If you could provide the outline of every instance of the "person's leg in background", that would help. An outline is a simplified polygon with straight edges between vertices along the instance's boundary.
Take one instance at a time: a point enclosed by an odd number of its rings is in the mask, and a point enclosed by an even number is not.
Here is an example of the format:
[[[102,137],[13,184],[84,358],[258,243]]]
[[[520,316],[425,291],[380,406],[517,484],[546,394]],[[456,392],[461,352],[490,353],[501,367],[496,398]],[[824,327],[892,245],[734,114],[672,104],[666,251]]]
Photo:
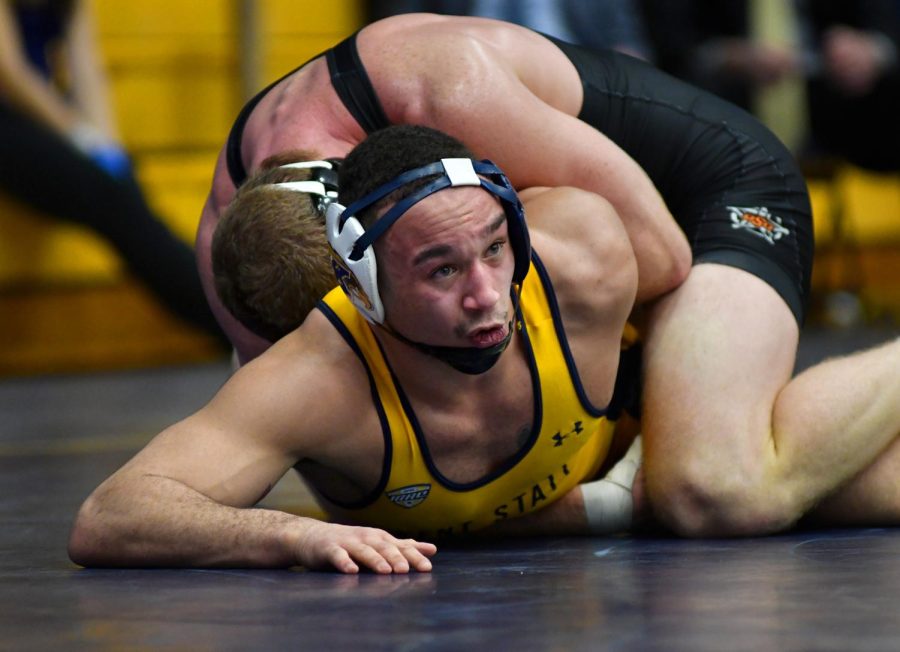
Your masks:
[[[110,243],[121,256],[133,274],[142,281],[165,306],[179,317],[220,339],[221,332],[210,311],[201,287],[192,247],[177,238],[151,210],[135,180],[129,174],[115,179],[61,137],[0,101],[0,189],[22,202],[48,215],[90,228]]]

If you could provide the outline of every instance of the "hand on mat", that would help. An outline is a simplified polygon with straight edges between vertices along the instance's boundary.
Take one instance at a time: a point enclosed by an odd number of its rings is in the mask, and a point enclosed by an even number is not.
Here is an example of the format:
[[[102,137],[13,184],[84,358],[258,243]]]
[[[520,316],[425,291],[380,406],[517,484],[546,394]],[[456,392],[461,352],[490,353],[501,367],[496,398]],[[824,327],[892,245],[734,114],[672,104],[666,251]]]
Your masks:
[[[358,573],[361,567],[381,574],[406,573],[412,570],[428,572],[432,567],[429,557],[436,553],[436,545],[409,539],[397,539],[385,531],[373,528],[349,526],[314,521],[303,533],[297,547],[298,562],[305,567],[312,569],[334,568],[343,573]]]

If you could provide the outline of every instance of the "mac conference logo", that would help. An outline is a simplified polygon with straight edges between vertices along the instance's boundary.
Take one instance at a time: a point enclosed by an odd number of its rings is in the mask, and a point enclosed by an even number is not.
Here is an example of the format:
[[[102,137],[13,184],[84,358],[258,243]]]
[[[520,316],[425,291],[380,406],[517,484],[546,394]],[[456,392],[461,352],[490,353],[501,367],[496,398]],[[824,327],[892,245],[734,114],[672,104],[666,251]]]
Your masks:
[[[420,504],[426,499],[430,492],[431,484],[420,484],[418,485],[410,485],[393,490],[386,493],[387,498],[394,504],[408,509],[415,507]]]

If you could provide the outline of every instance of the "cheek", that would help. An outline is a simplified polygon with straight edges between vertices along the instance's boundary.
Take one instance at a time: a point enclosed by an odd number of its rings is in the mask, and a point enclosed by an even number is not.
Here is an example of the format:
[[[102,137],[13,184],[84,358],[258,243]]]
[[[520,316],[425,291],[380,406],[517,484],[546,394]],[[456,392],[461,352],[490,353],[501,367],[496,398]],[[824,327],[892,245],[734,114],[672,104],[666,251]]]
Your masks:
[[[421,291],[411,287],[412,291],[404,298],[403,306],[404,312],[412,318],[422,324],[439,323],[446,319],[446,311],[449,304],[449,299],[446,295],[442,295],[427,291]]]
[[[388,315],[394,325],[407,331],[421,333],[420,337],[432,336],[441,334],[458,316],[453,307],[453,298],[447,294],[433,292],[411,284],[389,299],[385,299],[385,308]]]

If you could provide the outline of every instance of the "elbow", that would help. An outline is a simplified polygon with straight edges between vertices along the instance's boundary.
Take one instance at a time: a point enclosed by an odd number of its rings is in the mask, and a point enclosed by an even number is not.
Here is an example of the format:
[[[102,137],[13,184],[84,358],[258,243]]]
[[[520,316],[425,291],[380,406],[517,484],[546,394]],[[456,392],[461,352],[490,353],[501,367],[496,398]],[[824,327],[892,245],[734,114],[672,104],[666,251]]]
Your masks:
[[[68,555],[71,561],[83,567],[103,566],[105,557],[104,552],[105,547],[100,518],[101,509],[96,498],[92,496],[87,499],[77,514],[70,533],[67,549]]]
[[[692,265],[692,254],[686,242],[682,242],[684,246],[675,247],[672,253],[670,264],[668,268],[668,272],[663,279],[663,288],[662,293],[666,293],[675,289],[685,282],[690,272]]]
[[[692,253],[685,235],[679,231],[676,237],[672,238],[668,245],[666,255],[668,262],[660,276],[660,295],[670,292],[680,286],[687,278],[692,265]]]
[[[686,242],[680,237],[675,245],[655,253],[652,260],[646,265],[647,258],[639,256],[639,282],[636,303],[641,304],[654,300],[676,289],[686,281],[692,266],[692,256]]]

